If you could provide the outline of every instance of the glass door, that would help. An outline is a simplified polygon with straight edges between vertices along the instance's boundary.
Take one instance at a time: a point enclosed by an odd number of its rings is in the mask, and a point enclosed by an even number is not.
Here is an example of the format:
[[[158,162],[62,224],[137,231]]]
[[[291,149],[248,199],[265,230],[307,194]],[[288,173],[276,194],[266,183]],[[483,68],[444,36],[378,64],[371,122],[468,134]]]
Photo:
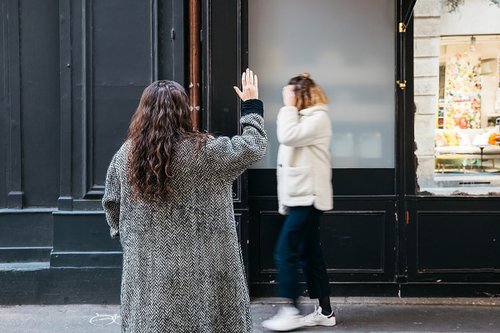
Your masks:
[[[329,110],[332,123],[331,160],[333,172],[334,210],[322,215],[322,241],[327,267],[331,280],[360,283],[369,282],[374,286],[380,281],[377,292],[384,292],[388,282],[395,280],[396,254],[396,203],[398,199],[396,191],[396,141],[395,72],[396,26],[395,22],[396,4],[395,0],[355,1],[329,0],[248,0],[247,38],[248,42],[248,64],[259,76],[259,94],[265,105],[266,128],[270,141],[267,156],[250,170],[248,179],[250,284],[252,295],[271,295],[276,277],[272,253],[283,219],[277,212],[276,177],[276,159],[279,145],[276,136],[276,116],[282,104],[281,90],[291,77],[306,72],[323,88],[330,100]]]

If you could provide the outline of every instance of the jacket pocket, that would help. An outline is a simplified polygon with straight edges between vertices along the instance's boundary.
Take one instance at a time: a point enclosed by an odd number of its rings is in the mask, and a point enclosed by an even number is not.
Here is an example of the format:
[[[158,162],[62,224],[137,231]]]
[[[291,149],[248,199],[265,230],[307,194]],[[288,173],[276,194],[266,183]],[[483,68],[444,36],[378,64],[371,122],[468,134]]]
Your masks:
[[[313,188],[311,172],[311,166],[305,166],[303,167],[285,167],[283,171],[285,175],[284,180],[284,188],[287,194],[292,197],[305,196],[313,194]]]

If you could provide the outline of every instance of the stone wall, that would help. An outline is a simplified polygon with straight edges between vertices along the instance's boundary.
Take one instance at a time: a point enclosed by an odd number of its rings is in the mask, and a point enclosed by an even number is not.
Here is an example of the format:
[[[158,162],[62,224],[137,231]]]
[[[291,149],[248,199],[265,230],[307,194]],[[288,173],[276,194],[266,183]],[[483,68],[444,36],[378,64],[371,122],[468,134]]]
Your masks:
[[[439,68],[440,42],[440,28],[441,0],[417,0],[414,12],[414,95],[416,107],[415,122],[415,132],[416,154],[418,166],[417,169],[417,183],[419,188],[434,187],[434,142],[436,118],[436,112],[438,100]]]

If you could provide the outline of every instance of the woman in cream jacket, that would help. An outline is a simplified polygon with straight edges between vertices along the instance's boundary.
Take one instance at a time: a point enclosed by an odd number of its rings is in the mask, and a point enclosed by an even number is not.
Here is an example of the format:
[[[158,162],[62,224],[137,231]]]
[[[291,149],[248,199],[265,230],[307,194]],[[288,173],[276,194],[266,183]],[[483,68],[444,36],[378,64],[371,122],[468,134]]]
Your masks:
[[[331,123],[328,113],[327,98],[321,88],[306,73],[291,79],[288,85],[283,88],[283,98],[284,106],[280,109],[277,119],[277,133],[279,145],[277,172],[279,208],[280,213],[287,216],[280,233],[275,252],[275,260],[278,271],[278,296],[290,299],[290,304],[282,307],[274,317],[263,322],[263,326],[270,330],[281,331],[291,330],[304,326],[335,326],[335,315],[331,308],[329,283],[320,245],[319,220],[322,211],[332,210],[333,206],[329,146],[331,138]],[[298,284],[298,269],[300,265],[304,271],[310,298],[318,298],[319,305],[312,314],[302,317],[296,306],[300,291]]]

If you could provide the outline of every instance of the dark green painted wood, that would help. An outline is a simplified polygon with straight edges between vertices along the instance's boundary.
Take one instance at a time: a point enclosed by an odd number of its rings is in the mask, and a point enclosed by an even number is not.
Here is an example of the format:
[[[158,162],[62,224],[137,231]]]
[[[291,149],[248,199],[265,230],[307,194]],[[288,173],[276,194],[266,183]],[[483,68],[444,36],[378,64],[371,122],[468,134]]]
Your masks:
[[[28,207],[52,207],[56,206],[59,190],[59,162],[57,158],[59,154],[59,134],[57,130],[60,126],[59,115],[59,30],[58,7],[57,0],[46,3],[35,0],[23,0],[20,7],[20,59],[21,95],[22,171],[24,198],[24,205]]]
[[[8,85],[8,78],[7,74],[9,70],[7,59],[8,28],[7,15],[0,15],[0,65],[0,108],[6,112],[0,112],[0,160],[7,162],[8,160],[7,156],[8,128],[8,123],[9,115],[6,111],[8,108],[8,100],[9,96]],[[0,189],[0,207],[6,207],[7,203],[7,184],[6,186],[7,163],[0,163]],[[0,4],[0,10],[3,14],[7,12],[7,2],[3,0]]]
[[[24,204],[24,196],[22,178],[22,152],[21,99],[21,86],[20,23],[20,0],[11,0],[7,2],[5,19],[6,25],[5,52],[7,68],[4,72],[6,76],[4,80],[8,94],[4,109],[8,112],[7,127],[8,138],[7,149],[7,196],[7,207],[12,208],[22,208]]]
[[[20,210],[5,209],[0,211],[0,247],[5,248],[12,247],[16,248],[21,247],[36,247],[51,247],[53,240],[53,227],[52,210],[49,209],[41,210],[28,209]]]
[[[73,69],[71,35],[72,20],[71,7],[71,3],[67,1],[61,0],[59,2],[59,94],[60,100],[59,117],[60,121],[59,125],[59,194],[57,206],[59,210],[72,210],[73,206],[72,199],[72,134],[72,96],[73,92],[72,87],[72,79]]]
[[[120,304],[120,290],[121,268],[82,268],[78,269],[70,268],[45,268],[34,265],[26,264],[17,266],[17,269],[5,270],[0,270],[0,304],[76,304],[80,303],[95,304]]]

